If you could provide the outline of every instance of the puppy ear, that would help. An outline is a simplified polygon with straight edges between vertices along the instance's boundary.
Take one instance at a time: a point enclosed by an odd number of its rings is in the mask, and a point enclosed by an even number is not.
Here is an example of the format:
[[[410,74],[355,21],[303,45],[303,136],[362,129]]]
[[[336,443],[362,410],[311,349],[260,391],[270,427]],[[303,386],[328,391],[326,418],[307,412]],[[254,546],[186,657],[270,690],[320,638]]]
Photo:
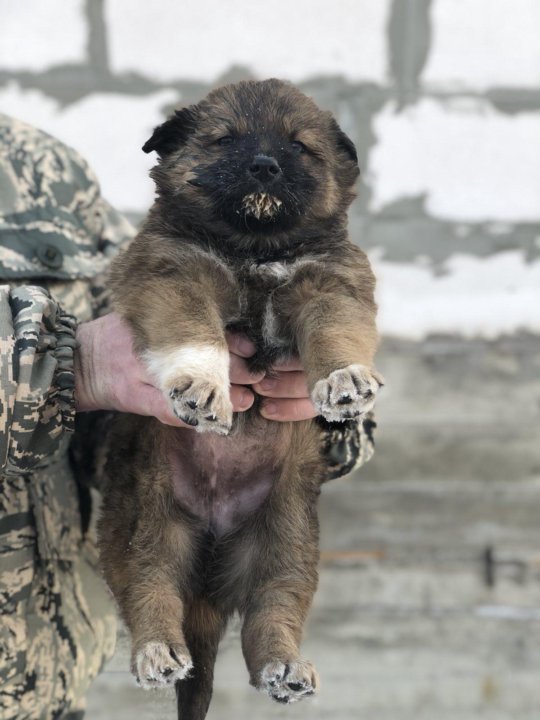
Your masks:
[[[161,158],[177,149],[186,142],[189,135],[193,130],[195,126],[198,114],[198,110],[197,106],[191,106],[180,110],[176,110],[173,116],[160,125],[155,128],[153,133],[149,140],[143,145],[142,149],[145,153],[149,153],[155,150]]]
[[[336,121],[332,117],[332,122],[338,148],[345,151],[352,161],[354,161],[357,165],[358,161],[358,157],[356,149],[354,144],[350,138],[343,132]]]

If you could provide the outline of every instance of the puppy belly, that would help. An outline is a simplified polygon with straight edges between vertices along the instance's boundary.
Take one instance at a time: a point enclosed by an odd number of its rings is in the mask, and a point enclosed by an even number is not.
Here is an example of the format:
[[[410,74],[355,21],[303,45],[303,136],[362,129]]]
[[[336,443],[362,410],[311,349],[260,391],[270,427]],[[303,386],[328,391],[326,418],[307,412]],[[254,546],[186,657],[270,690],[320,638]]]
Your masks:
[[[273,451],[273,442],[269,446],[265,439],[236,435],[232,437],[222,437],[212,434],[201,434],[186,430],[178,430],[170,433],[167,445],[167,458],[171,472],[174,496],[181,506],[202,520],[209,530],[221,535],[231,531],[247,517],[258,509],[267,497],[279,473],[279,464]]]

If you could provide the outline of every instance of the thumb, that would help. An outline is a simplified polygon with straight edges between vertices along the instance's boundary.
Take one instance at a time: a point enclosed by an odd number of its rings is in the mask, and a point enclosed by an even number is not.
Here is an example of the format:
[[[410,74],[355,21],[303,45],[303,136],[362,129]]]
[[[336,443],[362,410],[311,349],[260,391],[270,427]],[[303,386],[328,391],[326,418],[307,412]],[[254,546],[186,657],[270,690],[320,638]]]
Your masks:
[[[165,424],[181,427],[191,427],[175,416],[161,391],[151,385],[142,383],[137,386],[136,392],[133,395],[133,402],[131,408],[126,408],[128,411],[137,414],[156,417],[159,421]]]

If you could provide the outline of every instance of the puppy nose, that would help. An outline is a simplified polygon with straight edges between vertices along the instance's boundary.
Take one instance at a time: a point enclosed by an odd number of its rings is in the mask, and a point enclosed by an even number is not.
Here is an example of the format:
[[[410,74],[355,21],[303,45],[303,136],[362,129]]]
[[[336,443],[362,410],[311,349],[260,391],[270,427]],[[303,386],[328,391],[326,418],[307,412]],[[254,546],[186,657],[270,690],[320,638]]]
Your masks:
[[[260,154],[254,156],[253,161],[249,168],[249,172],[252,176],[261,181],[266,181],[277,178],[282,172],[278,162],[272,157]]]

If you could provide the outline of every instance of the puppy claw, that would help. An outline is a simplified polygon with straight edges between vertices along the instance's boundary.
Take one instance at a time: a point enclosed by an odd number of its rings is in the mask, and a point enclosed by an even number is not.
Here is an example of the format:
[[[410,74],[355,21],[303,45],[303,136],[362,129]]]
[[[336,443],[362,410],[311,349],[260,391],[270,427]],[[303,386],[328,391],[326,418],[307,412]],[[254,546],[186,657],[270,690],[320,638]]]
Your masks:
[[[221,389],[204,379],[200,380],[193,380],[188,383],[178,380],[169,392],[172,403],[172,408],[175,415],[185,423],[195,428],[200,432],[210,431],[225,435],[230,431],[232,424],[232,405],[229,398],[228,387]]]
[[[186,415],[182,415],[176,412],[176,409],[175,411],[175,415],[181,420],[185,423],[191,426],[195,427],[199,424],[197,419]]]
[[[327,420],[332,422],[349,420],[364,415],[373,408],[378,389],[383,385],[382,376],[376,371],[359,364],[353,364],[335,371],[326,378],[317,382],[312,393],[312,400],[317,409]]]

